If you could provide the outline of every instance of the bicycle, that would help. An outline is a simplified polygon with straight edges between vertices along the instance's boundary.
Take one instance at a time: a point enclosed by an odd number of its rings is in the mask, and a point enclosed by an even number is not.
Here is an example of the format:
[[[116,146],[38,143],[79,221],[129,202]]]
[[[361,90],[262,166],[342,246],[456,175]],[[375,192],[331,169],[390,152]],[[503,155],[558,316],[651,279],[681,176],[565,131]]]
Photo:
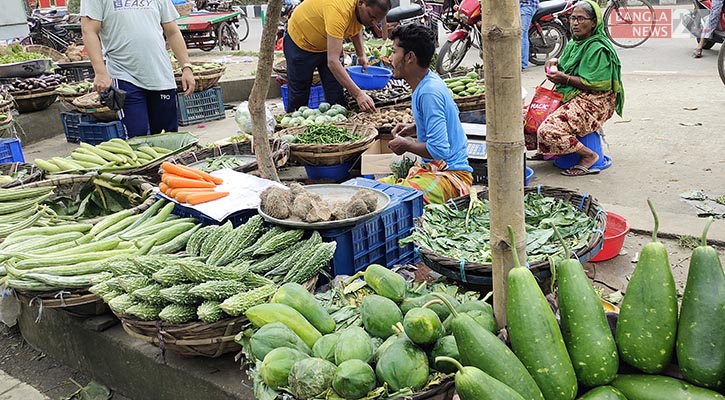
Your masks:
[[[633,48],[642,44],[650,38],[653,34],[656,22],[656,17],[654,9],[648,0],[608,0],[607,6],[603,16],[605,33],[612,43],[623,48]]]
[[[65,28],[58,26],[60,21],[50,21],[38,16],[31,16],[27,19],[29,27],[29,35],[21,40],[21,45],[25,46],[35,44],[44,45],[64,53],[70,43],[68,40],[68,32]]]
[[[200,2],[197,4],[201,4],[200,9],[217,12],[226,11],[239,12],[237,19],[234,23],[236,30],[236,34],[238,37],[240,42],[247,39],[250,31],[248,17],[245,8],[237,5],[233,5],[233,0],[209,0],[211,1]],[[232,34],[229,32],[224,32],[228,35]]]
[[[725,45],[721,45],[718,56],[718,71],[722,82],[725,84]]]

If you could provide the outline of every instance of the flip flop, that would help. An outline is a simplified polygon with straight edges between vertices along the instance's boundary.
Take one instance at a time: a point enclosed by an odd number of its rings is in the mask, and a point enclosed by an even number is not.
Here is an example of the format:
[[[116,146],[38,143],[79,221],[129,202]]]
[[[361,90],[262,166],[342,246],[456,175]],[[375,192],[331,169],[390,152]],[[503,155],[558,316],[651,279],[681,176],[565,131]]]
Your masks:
[[[692,54],[692,57],[695,58],[701,58],[702,56],[702,49],[695,49]]]
[[[588,168],[581,165],[576,165],[566,170],[562,171],[561,174],[565,176],[569,176],[572,177],[590,175],[597,174],[601,172],[601,170],[597,168]],[[583,173],[573,173],[573,170],[578,170]]]

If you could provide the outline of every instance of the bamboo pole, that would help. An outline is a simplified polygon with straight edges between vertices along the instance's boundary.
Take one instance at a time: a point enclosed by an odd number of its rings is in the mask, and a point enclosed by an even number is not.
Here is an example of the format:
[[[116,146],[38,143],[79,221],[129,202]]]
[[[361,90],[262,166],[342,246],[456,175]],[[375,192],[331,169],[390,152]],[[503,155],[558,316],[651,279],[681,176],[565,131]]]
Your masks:
[[[524,146],[521,99],[520,20],[518,0],[482,0],[482,33],[484,76],[486,89],[487,149],[489,192],[491,222],[490,241],[492,250],[493,270],[494,310],[499,328],[506,325],[506,284],[509,270],[514,267],[507,226],[511,225],[518,240],[515,246],[523,265],[525,258],[525,238],[523,196],[523,168]]]
[[[266,126],[265,100],[267,96],[272,72],[277,25],[277,18],[266,18],[262,32],[256,78],[249,97],[249,108],[252,124],[252,133],[257,163],[262,177],[273,180],[280,181],[271,153],[269,142],[269,133]],[[281,14],[283,4],[283,0],[269,0],[267,7],[267,16],[277,16]]]

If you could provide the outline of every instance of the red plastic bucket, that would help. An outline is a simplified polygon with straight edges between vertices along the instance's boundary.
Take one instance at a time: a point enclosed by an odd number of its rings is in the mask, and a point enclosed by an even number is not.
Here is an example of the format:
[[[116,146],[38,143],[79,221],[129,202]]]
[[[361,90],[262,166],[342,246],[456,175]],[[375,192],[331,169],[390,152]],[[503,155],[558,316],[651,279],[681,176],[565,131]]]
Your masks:
[[[630,230],[630,226],[626,218],[615,213],[607,212],[606,225],[603,246],[599,253],[589,261],[594,262],[605,261],[613,258],[618,255],[623,245],[626,236]]]

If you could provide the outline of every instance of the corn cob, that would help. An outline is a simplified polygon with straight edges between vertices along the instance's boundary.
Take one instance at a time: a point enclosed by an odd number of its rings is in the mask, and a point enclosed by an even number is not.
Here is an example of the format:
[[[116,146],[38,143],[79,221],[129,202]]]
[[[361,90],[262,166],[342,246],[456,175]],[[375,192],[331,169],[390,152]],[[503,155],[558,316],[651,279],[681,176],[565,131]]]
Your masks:
[[[188,280],[179,266],[175,264],[171,264],[152,274],[152,278],[157,282],[163,285],[168,286],[172,286],[174,285],[188,282]]]
[[[239,255],[245,258],[251,258],[252,255],[258,248],[271,239],[283,233],[285,230],[280,226],[275,225],[271,229],[266,232],[251,246],[243,250]]]
[[[294,230],[290,230],[283,233],[261,245],[259,248],[254,251],[253,256],[255,257],[263,255],[272,254],[284,249],[297,242],[302,238],[304,231],[302,230],[296,229]]]
[[[223,301],[219,307],[228,314],[234,316],[240,316],[248,309],[256,305],[266,302],[277,290],[277,285],[273,284],[269,284],[249,291],[237,294]]]
[[[191,322],[197,318],[197,306],[191,306],[175,304],[169,304],[161,310],[158,315],[161,320],[167,322],[174,324],[181,324]]]
[[[204,301],[197,309],[197,315],[200,320],[205,323],[213,323],[218,321],[222,319],[225,315],[224,311],[220,307],[220,302],[216,301]]]
[[[126,309],[127,314],[132,315],[142,320],[150,321],[151,320],[158,320],[160,311],[164,308],[160,306],[142,302],[139,302],[130,307]]]
[[[161,296],[160,291],[163,287],[160,285],[155,283],[150,285],[136,290],[131,293],[133,297],[141,301],[151,304],[163,306],[169,303]]]
[[[123,291],[127,293],[132,293],[136,290],[150,285],[155,282],[151,279],[142,275],[126,275],[118,277],[118,284]]]
[[[186,250],[186,254],[192,256],[196,256],[200,255],[201,248],[205,237],[218,228],[217,226],[211,225],[202,228],[196,231],[189,239],[187,243]]]
[[[213,300],[222,301],[240,292],[244,291],[246,287],[243,283],[236,281],[231,281],[215,280],[213,281],[208,281],[197,285],[189,291],[190,294],[199,296],[207,300]]]
[[[129,294],[122,294],[110,300],[108,303],[109,308],[113,311],[119,314],[127,314],[127,309],[132,306],[136,304],[136,302],[133,297]]]
[[[171,303],[185,305],[196,305],[202,302],[202,298],[189,293],[189,290],[197,285],[193,283],[188,283],[186,284],[179,284],[166,288],[160,290],[160,295],[167,301]]]
[[[284,283],[292,282],[302,284],[311,278],[317,275],[321,270],[327,266],[334,255],[336,247],[336,242],[330,242],[317,245],[313,250],[303,256],[300,257],[304,262],[299,263],[287,273],[283,280]]]
[[[228,221],[222,225],[217,227],[204,237],[201,246],[200,250],[199,255],[203,257],[208,257],[214,249],[217,244],[218,244],[220,239],[225,236],[234,229],[230,221]]]

